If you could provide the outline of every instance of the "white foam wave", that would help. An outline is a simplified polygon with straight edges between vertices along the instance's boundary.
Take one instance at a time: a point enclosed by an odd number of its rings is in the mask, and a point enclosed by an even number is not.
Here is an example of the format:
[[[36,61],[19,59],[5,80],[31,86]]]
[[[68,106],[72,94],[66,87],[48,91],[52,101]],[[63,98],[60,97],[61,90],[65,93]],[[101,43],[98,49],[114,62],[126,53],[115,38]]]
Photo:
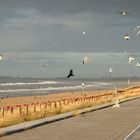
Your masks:
[[[74,89],[78,89],[82,86],[65,86],[63,87],[52,87],[44,88],[30,89],[12,89],[4,90],[0,90],[0,93],[9,92],[29,92],[42,91],[50,91],[55,90],[53,91],[62,90],[67,90]]]
[[[27,89],[14,89],[0,90],[0,93],[9,92],[28,92],[43,91],[52,91],[67,90],[72,90],[81,89],[82,87],[82,85],[77,85],[75,86],[68,86],[54,87],[41,88]],[[85,87],[85,89],[91,87],[96,87],[104,85],[111,85],[107,83],[98,83],[98,82],[95,84],[96,83],[85,85],[84,89]]]
[[[40,81],[42,82],[30,83],[26,83],[22,82],[14,83],[10,82],[12,83],[1,83],[0,86],[10,86],[23,85],[37,85],[50,84],[55,84],[59,82],[53,81]]]
[[[113,83],[100,82],[93,82],[92,84],[96,85],[97,86],[104,86],[109,85],[113,85]]]

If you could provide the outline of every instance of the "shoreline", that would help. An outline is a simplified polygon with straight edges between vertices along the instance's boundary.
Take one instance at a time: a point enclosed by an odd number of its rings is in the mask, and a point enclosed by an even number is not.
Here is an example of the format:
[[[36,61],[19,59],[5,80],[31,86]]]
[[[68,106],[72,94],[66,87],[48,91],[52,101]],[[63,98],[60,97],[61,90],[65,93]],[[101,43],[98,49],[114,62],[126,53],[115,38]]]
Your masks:
[[[58,93],[44,94],[40,95],[28,96],[22,96],[12,97],[4,98],[0,98],[0,105],[1,109],[2,107],[11,106],[15,106],[21,104],[19,105],[30,104],[39,102],[42,103],[40,102],[53,101],[57,101],[62,99],[66,99],[75,98],[87,95],[87,96],[94,95],[99,95],[109,93],[113,93],[115,92],[115,88],[113,89],[106,89],[92,90],[94,89],[87,91],[86,90],[82,92],[83,91],[69,91]],[[129,88],[133,88],[136,87],[136,89],[140,90],[140,84],[138,85],[139,84],[135,84],[131,86]],[[124,90],[129,89],[127,88],[129,87],[124,86],[125,87],[118,87],[118,90]]]
[[[82,88],[81,86],[82,80],[80,83],[76,81],[76,83],[71,83],[68,82],[66,85],[60,82],[58,85],[39,85],[39,87],[37,83],[33,83],[33,86],[25,83],[25,85],[21,85],[16,83],[18,85],[14,85],[10,84],[5,86],[6,85],[1,85],[0,88],[0,102],[4,99],[8,98],[29,97],[29,98],[33,96],[37,97],[40,96],[44,96],[55,95],[65,93],[77,93],[81,92]],[[128,85],[127,81],[108,81],[93,81],[93,84],[91,81],[87,81],[87,83],[85,82],[84,92],[90,93],[91,92],[103,92],[107,90],[114,90],[115,86],[116,84],[117,86],[117,88],[127,88],[128,86]],[[130,86],[133,86],[140,85],[140,82],[138,81],[131,81]]]

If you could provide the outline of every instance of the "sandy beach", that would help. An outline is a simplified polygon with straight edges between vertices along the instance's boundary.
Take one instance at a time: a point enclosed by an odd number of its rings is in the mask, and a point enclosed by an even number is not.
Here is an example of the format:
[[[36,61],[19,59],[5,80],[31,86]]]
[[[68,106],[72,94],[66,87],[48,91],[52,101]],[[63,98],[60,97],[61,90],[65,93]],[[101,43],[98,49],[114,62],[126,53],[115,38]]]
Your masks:
[[[59,100],[64,99],[74,98],[87,95],[88,96],[92,95],[103,94],[111,92],[115,92],[112,90],[103,90],[99,91],[86,91],[82,93],[80,92],[67,92],[47,95],[33,96],[26,96],[18,97],[2,98],[0,100],[0,107],[13,106],[20,104],[21,105],[35,103],[39,102],[39,103],[47,101],[55,101]]]
[[[47,95],[34,96],[30,96],[14,97],[0,99],[0,105],[1,107],[10,106],[14,106],[19,104],[21,105],[35,103],[40,102],[51,101],[55,101],[59,100],[64,99],[74,98],[87,95],[87,96],[94,95],[109,93],[115,92],[113,91],[115,90],[102,90],[98,91],[86,91],[82,93],[80,92],[67,92]],[[137,90],[140,90],[139,86],[137,86]],[[120,89],[123,90],[125,90],[125,88]]]
[[[113,88],[112,90],[106,90],[92,91],[94,90],[90,91],[86,91],[82,92],[81,91],[77,92],[73,92],[69,91],[71,92],[56,93],[47,95],[43,95],[29,96],[13,97],[5,98],[1,98],[0,101],[0,107],[12,106],[28,104],[37,103],[37,102],[39,103],[49,101],[57,101],[63,99],[67,99],[79,97],[83,96],[87,95],[85,96],[104,94],[109,93],[113,93],[115,92]],[[134,93],[132,92],[139,92],[140,90],[140,86],[138,85],[134,86],[133,86],[129,88],[122,88],[118,89],[118,93],[120,91],[130,92]]]

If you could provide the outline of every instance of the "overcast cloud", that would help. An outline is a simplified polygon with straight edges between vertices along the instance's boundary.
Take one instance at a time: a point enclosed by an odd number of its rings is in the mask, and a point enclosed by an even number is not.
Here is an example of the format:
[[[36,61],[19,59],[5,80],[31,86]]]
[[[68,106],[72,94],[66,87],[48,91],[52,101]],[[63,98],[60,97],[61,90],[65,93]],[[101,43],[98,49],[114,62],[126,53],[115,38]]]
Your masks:
[[[76,75],[81,76],[81,75],[90,76],[97,76],[99,77],[107,75],[107,68],[113,66],[118,68],[114,74],[114,76],[128,75],[135,76],[139,76],[139,71],[130,71],[123,73],[121,69],[122,68],[124,72],[129,67],[126,56],[124,58],[124,51],[128,51],[130,55],[137,56],[136,61],[139,61],[140,36],[136,36],[136,32],[133,30],[135,26],[140,25],[140,12],[139,8],[140,4],[140,0],[0,0],[0,52],[3,54],[5,61],[1,63],[0,75],[40,77],[53,77],[60,76],[64,77],[69,69],[72,68],[76,71]],[[93,63],[84,67],[81,63],[83,57],[89,55],[93,57]],[[129,15],[125,16],[120,16],[118,11],[128,11]],[[131,38],[127,41],[123,39],[124,34],[129,34]],[[49,67],[46,69],[41,68],[43,63],[48,63]],[[82,32],[86,32],[85,36]],[[111,59],[113,58],[114,62]]]

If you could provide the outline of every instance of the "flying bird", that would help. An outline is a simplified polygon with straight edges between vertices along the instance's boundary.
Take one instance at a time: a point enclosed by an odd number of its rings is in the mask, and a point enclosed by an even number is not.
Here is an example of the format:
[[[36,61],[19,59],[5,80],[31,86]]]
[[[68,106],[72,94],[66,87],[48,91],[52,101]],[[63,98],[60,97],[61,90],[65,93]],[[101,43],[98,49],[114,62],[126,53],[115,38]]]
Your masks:
[[[130,38],[131,37],[127,35],[129,34],[125,34],[124,37],[125,40],[129,40]]]
[[[131,57],[128,58],[128,62],[130,65],[133,60],[134,62],[134,57],[129,56]]]
[[[109,68],[109,72],[112,73],[113,73],[113,68]]]
[[[84,57],[83,61],[81,62],[84,64],[89,63],[93,60],[92,59],[88,57]]]
[[[135,71],[136,67],[140,67],[140,63],[138,62],[134,65],[134,69]]]
[[[119,14],[125,16],[129,14],[127,11],[122,11],[118,12]]]
[[[137,32],[136,35],[139,35],[140,33],[140,26],[137,26],[133,29]]]
[[[115,69],[111,67],[111,68],[108,69],[109,75],[109,77],[111,77],[113,73],[113,69]]]
[[[1,54],[0,57],[0,62],[3,61],[3,58]]]
[[[69,77],[74,76],[73,71],[71,68],[67,77],[67,78],[71,78]]]
[[[84,31],[83,30],[82,34],[85,35],[88,33]]]

